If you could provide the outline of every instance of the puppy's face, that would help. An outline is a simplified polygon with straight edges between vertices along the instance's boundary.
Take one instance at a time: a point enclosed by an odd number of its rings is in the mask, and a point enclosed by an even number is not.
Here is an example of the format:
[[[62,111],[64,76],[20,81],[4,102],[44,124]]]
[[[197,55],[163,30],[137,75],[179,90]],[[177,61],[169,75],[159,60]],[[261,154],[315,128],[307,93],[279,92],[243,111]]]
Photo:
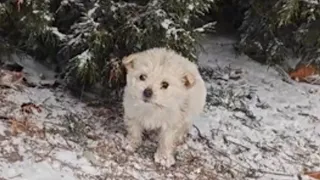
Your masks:
[[[127,70],[127,92],[137,101],[144,105],[149,106],[155,106],[163,108],[166,108],[183,103],[187,95],[187,91],[192,87],[194,83],[194,79],[193,75],[185,70],[185,68],[171,58],[181,58],[176,54],[168,53],[164,51],[146,51],[144,52],[136,53],[124,58],[123,63]]]

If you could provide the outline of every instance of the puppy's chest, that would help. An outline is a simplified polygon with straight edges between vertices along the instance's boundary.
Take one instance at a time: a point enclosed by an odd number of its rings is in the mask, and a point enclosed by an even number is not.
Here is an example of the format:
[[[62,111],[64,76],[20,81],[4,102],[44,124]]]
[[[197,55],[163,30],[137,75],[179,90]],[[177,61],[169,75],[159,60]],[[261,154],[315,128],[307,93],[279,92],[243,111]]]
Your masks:
[[[151,130],[163,127],[163,126],[167,126],[172,120],[172,114],[169,112],[161,110],[150,108],[145,108],[143,109],[136,109],[135,120],[140,122],[139,123],[147,130]]]

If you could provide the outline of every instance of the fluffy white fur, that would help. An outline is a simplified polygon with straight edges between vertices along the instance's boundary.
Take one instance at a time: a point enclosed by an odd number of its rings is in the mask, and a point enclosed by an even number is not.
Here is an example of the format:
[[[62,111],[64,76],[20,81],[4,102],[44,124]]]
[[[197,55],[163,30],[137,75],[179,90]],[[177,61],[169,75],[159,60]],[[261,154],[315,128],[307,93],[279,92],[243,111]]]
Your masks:
[[[155,162],[167,167],[169,167],[175,163],[175,159],[173,155],[177,143],[182,143],[185,136],[192,125],[192,117],[199,115],[202,111],[205,104],[207,91],[203,80],[196,65],[172,50],[164,48],[155,48],[129,55],[123,59],[123,63],[127,70],[127,83],[125,90],[123,102],[124,108],[124,120],[128,131],[126,149],[133,151],[142,143],[142,134],[143,130],[152,130],[159,129],[158,147],[154,157]],[[152,97],[146,102],[142,92],[147,88],[151,88],[153,93]],[[168,87],[164,89],[163,82],[167,83]],[[145,77],[144,80],[140,80],[142,74]]]

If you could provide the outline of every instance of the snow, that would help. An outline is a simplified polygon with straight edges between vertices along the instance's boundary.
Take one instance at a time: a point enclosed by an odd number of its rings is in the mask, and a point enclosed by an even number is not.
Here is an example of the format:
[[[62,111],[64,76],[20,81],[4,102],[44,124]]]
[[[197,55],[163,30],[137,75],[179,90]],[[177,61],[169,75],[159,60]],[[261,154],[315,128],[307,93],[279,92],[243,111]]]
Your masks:
[[[165,17],[167,13],[162,9],[157,9],[155,12],[155,14],[159,17]]]
[[[174,40],[178,40],[178,36],[177,34],[181,32],[185,32],[185,29],[181,28],[172,27],[168,29],[167,28],[166,37],[169,38],[172,36],[173,36]]]
[[[161,26],[165,29],[169,29],[169,27],[173,22],[173,21],[169,19],[165,19],[161,24]]]
[[[193,4],[189,4],[188,7],[188,9],[192,11],[194,9],[194,5]]]
[[[52,19],[52,17],[46,14],[44,15],[43,16],[46,21],[51,21]]]
[[[94,7],[88,11],[88,17],[92,18],[93,15],[98,7],[100,7],[99,2],[98,0],[94,5]]]
[[[12,166],[2,168],[1,171],[6,174],[6,178],[10,179],[31,180],[29,179],[36,180],[41,180],[45,179],[52,180],[57,180],[57,178],[63,180],[75,180],[77,179],[73,174],[71,170],[63,169],[58,168],[58,167],[54,168],[52,164],[47,162],[35,163],[31,160],[32,161],[25,161],[22,163],[18,163],[12,164]]]
[[[308,3],[314,5],[319,5],[319,1],[317,0],[302,0],[303,2]]]
[[[88,49],[86,50],[80,54],[76,56],[76,59],[80,60],[79,61],[78,68],[80,68],[80,69],[84,67],[86,65],[87,61],[91,59],[92,55],[90,51]]]
[[[208,23],[204,25],[201,27],[194,29],[195,32],[199,32],[203,33],[206,29],[212,28],[213,30],[214,26],[215,28],[216,22],[210,22],[212,23]]]
[[[110,8],[111,11],[114,12],[118,9],[117,8],[116,6],[112,5]]]
[[[232,37],[215,36],[207,37],[203,43],[204,51],[199,56],[199,65],[206,80],[208,89],[208,102],[204,113],[194,119],[194,126],[186,142],[178,148],[177,163],[173,168],[163,169],[154,163],[152,157],[155,150],[155,143],[152,139],[152,135],[146,139],[145,144],[137,153],[129,154],[121,149],[124,138],[124,131],[121,116],[121,107],[116,104],[100,106],[90,106],[74,97],[62,89],[28,88],[21,92],[10,89],[0,89],[0,116],[26,117],[40,127],[46,127],[46,137],[42,138],[35,136],[31,137],[26,132],[14,136],[10,131],[10,123],[5,120],[0,119],[0,179],[31,180],[83,180],[114,179],[221,179],[238,179],[289,180],[298,179],[297,174],[301,174],[303,170],[314,171],[320,170],[320,111],[320,90],[318,86],[299,83],[289,84],[283,81],[277,72],[273,69],[253,61],[245,55],[237,55],[233,50],[232,44],[236,41]],[[26,102],[32,102],[37,105],[41,105],[42,112],[25,115],[21,114],[20,105]],[[91,55],[86,51],[81,54],[82,59],[88,59]],[[301,179],[308,179],[303,175]]]
[[[219,37],[219,38],[210,39],[205,47],[210,53],[200,55],[200,64],[207,66],[229,66],[244,69],[246,73],[244,77],[245,83],[249,86],[254,86],[256,91],[256,96],[263,102],[268,104],[270,108],[265,109],[257,107],[257,104],[248,104],[249,108],[257,118],[255,121],[259,121],[256,128],[244,126],[236,119],[230,118],[236,114],[230,111],[222,113],[219,108],[215,109],[211,109],[205,113],[208,117],[201,122],[206,121],[207,125],[201,125],[201,131],[209,136],[213,127],[219,128],[220,133],[216,133],[214,144],[221,147],[223,152],[233,151],[228,145],[222,145],[219,141],[223,141],[223,137],[230,137],[239,144],[246,146],[251,150],[245,153],[247,164],[253,167],[259,167],[269,169],[269,171],[283,171],[292,174],[296,174],[304,168],[303,163],[313,166],[315,168],[317,163],[319,169],[320,156],[319,152],[320,136],[320,113],[318,110],[320,107],[319,87],[303,84],[294,83],[293,85],[283,82],[275,70],[269,69],[265,66],[250,60],[247,56],[241,55],[235,58],[235,54],[230,53],[232,46],[227,46],[219,47],[219,42],[223,41],[225,42],[231,39]],[[258,144],[272,148],[277,147],[275,151],[270,149],[270,153],[261,151],[260,147],[253,147]],[[239,160],[243,159],[244,153],[240,156],[232,155],[232,158]],[[309,148],[315,144],[315,149]],[[299,153],[303,158],[298,158]],[[245,118],[242,112],[240,115]],[[213,63],[212,60],[218,60]],[[295,165],[294,161],[298,161]]]
[[[64,34],[60,32],[59,31],[56,27],[47,27],[47,30],[49,30],[53,32],[53,34],[54,34],[60,39],[58,40],[62,40],[66,39],[67,36]]]
[[[69,4],[71,4],[69,3],[74,1],[72,0],[62,0],[61,2],[61,6],[65,6]]]

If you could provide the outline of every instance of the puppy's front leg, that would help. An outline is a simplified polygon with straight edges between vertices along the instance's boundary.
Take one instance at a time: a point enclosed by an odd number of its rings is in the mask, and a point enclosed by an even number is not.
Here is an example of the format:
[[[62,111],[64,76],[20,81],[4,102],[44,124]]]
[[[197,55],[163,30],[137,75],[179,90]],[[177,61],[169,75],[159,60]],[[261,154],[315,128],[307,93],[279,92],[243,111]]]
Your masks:
[[[176,142],[175,130],[173,129],[161,129],[159,136],[159,137],[158,147],[154,157],[155,162],[167,167],[169,167],[175,164],[175,159],[173,154],[175,149],[175,140]]]
[[[143,129],[140,124],[140,123],[136,121],[133,119],[126,118],[125,121],[127,129],[127,142],[125,146],[125,148],[127,151],[131,151],[131,152],[135,151],[137,147],[141,144],[142,140],[142,135]]]

